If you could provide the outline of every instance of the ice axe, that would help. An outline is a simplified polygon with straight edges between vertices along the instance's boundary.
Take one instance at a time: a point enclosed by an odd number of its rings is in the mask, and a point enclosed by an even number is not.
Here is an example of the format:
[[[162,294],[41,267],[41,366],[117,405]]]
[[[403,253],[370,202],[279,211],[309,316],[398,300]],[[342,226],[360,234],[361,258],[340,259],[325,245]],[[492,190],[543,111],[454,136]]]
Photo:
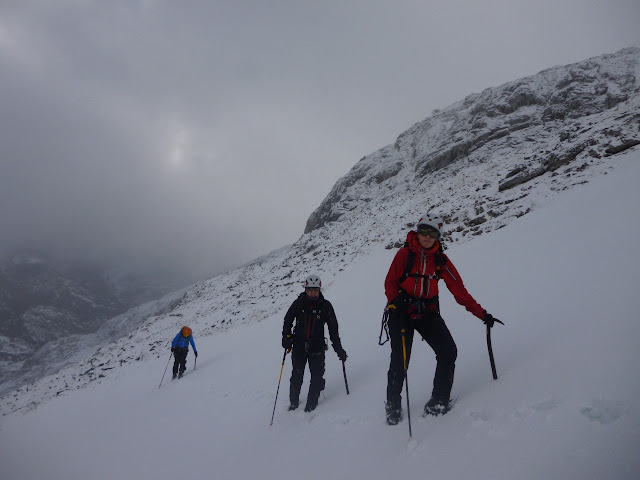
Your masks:
[[[491,327],[487,324],[486,330],[486,334],[487,344],[490,361],[493,378],[495,381],[498,378],[495,363],[492,347],[491,338]]]

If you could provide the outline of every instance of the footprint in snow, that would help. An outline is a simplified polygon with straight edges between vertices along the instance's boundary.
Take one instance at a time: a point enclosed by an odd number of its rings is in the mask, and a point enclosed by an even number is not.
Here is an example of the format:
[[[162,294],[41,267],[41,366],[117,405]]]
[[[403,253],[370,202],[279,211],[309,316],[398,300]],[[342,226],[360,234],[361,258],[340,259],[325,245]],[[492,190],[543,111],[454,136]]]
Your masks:
[[[472,419],[474,424],[480,424],[486,422],[487,422],[491,419],[491,415],[488,411],[480,410],[475,410],[470,412],[470,414],[469,414]]]
[[[525,407],[516,410],[515,415],[518,418],[524,418],[529,416],[533,414],[549,414],[561,405],[563,401],[556,399],[548,399],[533,403]]]

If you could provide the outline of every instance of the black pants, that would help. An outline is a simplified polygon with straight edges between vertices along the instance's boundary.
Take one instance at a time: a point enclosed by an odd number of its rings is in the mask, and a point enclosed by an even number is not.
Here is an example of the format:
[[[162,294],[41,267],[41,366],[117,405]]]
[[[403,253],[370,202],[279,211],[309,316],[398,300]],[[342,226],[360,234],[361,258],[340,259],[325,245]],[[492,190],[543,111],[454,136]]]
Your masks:
[[[298,405],[301,388],[303,381],[305,366],[308,361],[311,377],[308,398],[317,398],[325,385],[325,381],[323,377],[325,369],[325,351],[315,352],[309,352],[305,351],[304,344],[300,345],[295,344],[292,350],[292,372],[290,380],[290,401],[292,405]]]
[[[436,309],[426,312],[422,319],[410,319],[405,308],[397,312],[392,312],[388,322],[391,350],[390,366],[388,372],[387,401],[390,405],[400,408],[401,402],[401,394],[405,376],[402,333],[402,328],[406,329],[404,334],[408,369],[411,354],[414,331],[417,331],[435,352],[437,363],[433,383],[432,396],[445,401],[449,400],[454,377],[455,363],[457,356],[457,347],[444,321]]]
[[[188,348],[174,348],[174,356],[175,358],[173,368],[173,373],[175,376],[178,372],[183,373],[186,369],[186,358],[189,352]]]

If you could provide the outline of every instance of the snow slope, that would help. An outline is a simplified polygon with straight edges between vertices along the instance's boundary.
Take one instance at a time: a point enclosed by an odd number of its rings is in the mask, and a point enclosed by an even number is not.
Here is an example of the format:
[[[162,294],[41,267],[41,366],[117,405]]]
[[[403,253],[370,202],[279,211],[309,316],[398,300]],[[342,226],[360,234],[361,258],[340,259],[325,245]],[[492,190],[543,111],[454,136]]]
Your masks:
[[[351,395],[346,395],[340,364],[332,350],[327,357],[327,386],[315,413],[286,412],[290,358],[286,362],[273,426],[269,426],[282,357],[279,338],[285,309],[277,309],[263,321],[239,326],[215,335],[197,336],[208,320],[185,313],[178,321],[192,325],[200,356],[195,372],[191,353],[186,377],[158,385],[170,355],[146,357],[119,370],[119,374],[65,393],[30,411],[13,412],[0,418],[0,462],[3,479],[172,479],[176,478],[275,479],[291,477],[308,479],[399,478],[480,479],[633,479],[640,473],[640,414],[635,402],[640,392],[638,368],[640,257],[636,251],[640,226],[640,151],[637,147],[616,156],[611,170],[586,184],[561,193],[532,212],[495,231],[451,247],[448,252],[472,295],[488,310],[507,324],[493,329],[493,340],[499,379],[492,381],[482,323],[457,304],[443,287],[440,306],[460,350],[453,393],[459,399],[455,409],[444,417],[424,419],[420,414],[429,393],[435,362],[429,347],[416,339],[409,374],[413,437],[409,442],[407,420],[394,427],[385,425],[383,404],[389,348],[376,346],[384,301],[383,280],[395,250],[374,247],[343,269],[340,260],[328,259],[325,269],[338,272],[324,292],[338,313],[341,337],[350,359],[346,363]],[[289,286],[291,301],[300,290],[297,284]],[[178,331],[167,327],[166,342]]]

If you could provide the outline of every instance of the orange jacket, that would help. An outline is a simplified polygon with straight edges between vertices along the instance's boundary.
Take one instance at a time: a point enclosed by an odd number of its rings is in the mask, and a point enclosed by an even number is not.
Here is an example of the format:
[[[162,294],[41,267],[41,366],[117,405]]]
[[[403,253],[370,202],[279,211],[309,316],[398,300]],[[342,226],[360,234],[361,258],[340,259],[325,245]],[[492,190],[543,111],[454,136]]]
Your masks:
[[[436,273],[435,255],[440,247],[437,241],[429,251],[419,245],[417,231],[410,231],[407,235],[408,248],[400,248],[392,262],[385,280],[385,293],[389,302],[398,296],[400,289],[404,290],[409,296],[416,298],[432,298],[438,295],[438,278]],[[445,283],[457,302],[478,318],[484,319],[484,310],[467,291],[460,276],[451,261],[446,255],[442,254],[446,260],[440,271],[440,277]],[[405,270],[407,259],[409,255],[409,248],[416,254],[410,273],[426,276],[424,277],[408,277],[400,282]]]

